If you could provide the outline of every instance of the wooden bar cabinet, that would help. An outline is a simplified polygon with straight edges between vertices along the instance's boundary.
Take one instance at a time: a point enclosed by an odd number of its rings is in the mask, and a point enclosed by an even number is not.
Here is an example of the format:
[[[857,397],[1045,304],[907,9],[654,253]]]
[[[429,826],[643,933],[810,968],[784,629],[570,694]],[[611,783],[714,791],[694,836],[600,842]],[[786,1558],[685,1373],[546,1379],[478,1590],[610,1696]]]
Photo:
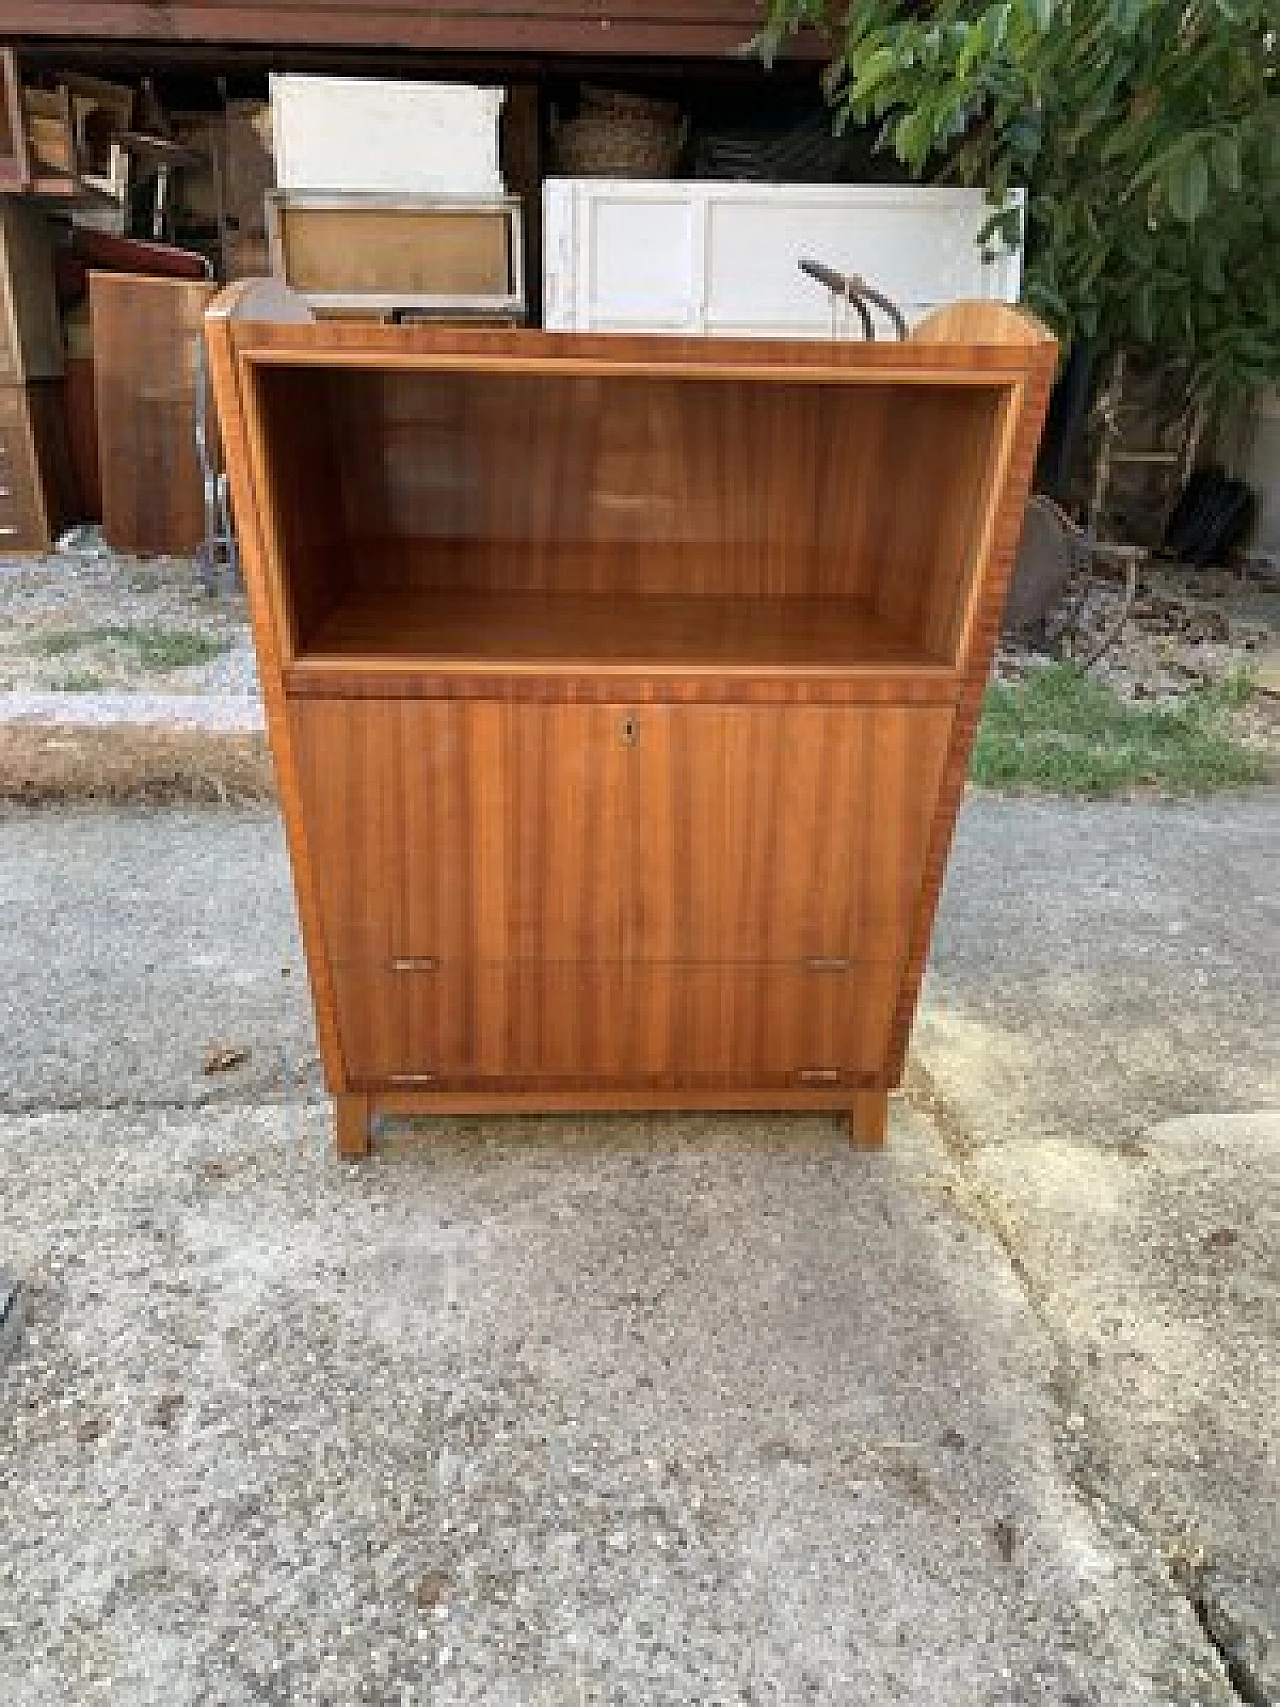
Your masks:
[[[364,1153],[376,1113],[652,1108],[841,1110],[861,1143],[883,1141],[887,1093],[900,1077],[935,907],[1055,363],[1055,343],[1029,316],[989,302],[937,310],[905,344],[828,344],[503,332],[318,322],[278,287],[238,284],[214,302],[206,328],[325,1067],[343,1153]]]

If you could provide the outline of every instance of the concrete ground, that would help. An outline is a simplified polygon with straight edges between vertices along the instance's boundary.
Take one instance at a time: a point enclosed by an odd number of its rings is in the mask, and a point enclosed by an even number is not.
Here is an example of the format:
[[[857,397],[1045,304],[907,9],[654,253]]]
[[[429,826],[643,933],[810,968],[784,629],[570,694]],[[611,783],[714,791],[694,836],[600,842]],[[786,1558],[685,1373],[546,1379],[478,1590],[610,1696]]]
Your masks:
[[[884,1156],[859,1155],[822,1119],[675,1118],[457,1122],[391,1138],[368,1165],[340,1164],[332,1153],[279,829],[271,811],[12,813],[0,819],[0,1266],[23,1281],[26,1319],[0,1374],[0,1700],[10,1707],[208,1703],[655,1704],[1248,1704],[1280,1700],[1276,1158],[1280,1129],[1276,859],[1280,796],[1221,803],[1106,806],[975,799],[965,807],[910,1073]]]

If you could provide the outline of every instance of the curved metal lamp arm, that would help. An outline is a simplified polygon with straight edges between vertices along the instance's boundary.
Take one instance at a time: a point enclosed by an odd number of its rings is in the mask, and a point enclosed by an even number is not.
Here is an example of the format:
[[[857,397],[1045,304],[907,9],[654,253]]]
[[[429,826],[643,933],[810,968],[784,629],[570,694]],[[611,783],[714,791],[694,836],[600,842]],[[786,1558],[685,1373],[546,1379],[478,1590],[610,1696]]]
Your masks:
[[[898,341],[905,341],[909,335],[905,319],[897,305],[886,295],[870,285],[864,280],[856,280],[859,295],[872,302],[884,312],[893,324]]]
[[[867,341],[875,341],[876,335],[874,321],[863,297],[850,284],[844,293],[845,301],[855,309],[862,324],[864,336]]]
[[[866,303],[875,304],[891,322],[899,342],[907,339],[908,331],[904,317],[895,303],[886,295],[857,274],[845,275],[812,258],[802,257],[798,263],[800,270],[837,296],[853,304],[858,311],[866,337],[871,341],[875,338],[874,326]]]

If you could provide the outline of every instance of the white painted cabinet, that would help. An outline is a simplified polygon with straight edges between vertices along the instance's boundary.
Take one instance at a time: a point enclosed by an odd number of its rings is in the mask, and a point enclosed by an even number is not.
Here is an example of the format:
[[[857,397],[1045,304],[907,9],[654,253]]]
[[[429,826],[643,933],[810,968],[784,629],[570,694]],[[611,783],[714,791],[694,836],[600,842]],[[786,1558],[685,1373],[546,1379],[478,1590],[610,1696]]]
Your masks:
[[[559,178],[544,183],[544,320],[548,329],[688,332],[728,335],[829,336],[838,331],[828,292],[799,272],[799,259],[810,257],[844,273],[858,273],[897,302],[910,323],[940,303],[965,298],[1018,300],[1021,252],[1000,249],[986,262],[975,240],[991,211],[981,191],[870,185],[786,185],[712,181],[641,181]],[[882,321],[877,335],[892,335]]]
[[[404,192],[482,196],[501,195],[503,187],[499,161],[499,126],[504,90],[460,84],[273,73],[269,80],[277,187],[286,190]]]

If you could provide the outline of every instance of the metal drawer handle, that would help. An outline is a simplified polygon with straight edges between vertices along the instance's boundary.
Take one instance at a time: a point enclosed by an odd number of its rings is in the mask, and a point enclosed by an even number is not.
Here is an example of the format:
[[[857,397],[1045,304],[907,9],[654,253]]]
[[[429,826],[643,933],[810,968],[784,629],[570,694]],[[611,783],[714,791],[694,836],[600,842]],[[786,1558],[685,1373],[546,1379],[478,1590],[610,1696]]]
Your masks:
[[[433,956],[415,957],[394,957],[391,962],[391,969],[396,972],[433,972],[439,969],[439,959]]]
[[[836,1084],[840,1083],[841,1077],[840,1070],[833,1068],[815,1068],[802,1070],[799,1074],[800,1081],[805,1084],[822,1085]]]
[[[439,1075],[429,1072],[419,1073],[398,1073],[388,1075],[388,1084],[408,1086],[435,1084]]]
[[[849,970],[852,963],[848,957],[834,956],[808,956],[804,963],[807,970],[815,972],[843,972]]]

